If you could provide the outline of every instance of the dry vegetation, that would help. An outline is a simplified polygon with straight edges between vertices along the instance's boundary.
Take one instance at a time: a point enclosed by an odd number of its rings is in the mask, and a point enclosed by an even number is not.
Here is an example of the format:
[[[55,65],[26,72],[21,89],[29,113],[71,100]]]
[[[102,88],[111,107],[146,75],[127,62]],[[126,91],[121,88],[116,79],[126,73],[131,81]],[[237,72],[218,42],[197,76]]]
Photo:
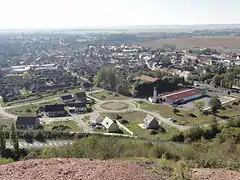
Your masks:
[[[144,46],[156,48],[160,48],[164,46],[164,44],[172,44],[177,46],[177,48],[193,48],[197,47],[204,48],[225,48],[236,49],[240,51],[240,37],[236,36],[203,36],[205,37],[200,36],[196,36],[194,37],[188,37],[173,39],[167,39],[159,40],[143,43]]]

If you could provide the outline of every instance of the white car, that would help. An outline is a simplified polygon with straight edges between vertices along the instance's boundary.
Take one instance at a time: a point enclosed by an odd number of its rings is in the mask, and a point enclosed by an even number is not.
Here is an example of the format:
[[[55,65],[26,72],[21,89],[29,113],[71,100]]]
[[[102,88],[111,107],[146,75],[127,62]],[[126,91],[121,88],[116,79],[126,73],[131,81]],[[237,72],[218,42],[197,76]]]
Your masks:
[[[169,118],[169,121],[172,122],[176,122],[176,120],[172,118]]]

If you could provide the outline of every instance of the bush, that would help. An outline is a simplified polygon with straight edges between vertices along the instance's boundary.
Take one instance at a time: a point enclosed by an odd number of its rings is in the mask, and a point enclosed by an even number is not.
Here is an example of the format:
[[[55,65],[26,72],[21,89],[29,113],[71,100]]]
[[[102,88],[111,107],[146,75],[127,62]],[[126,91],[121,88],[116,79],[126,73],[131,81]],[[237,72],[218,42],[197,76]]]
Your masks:
[[[204,130],[202,128],[198,127],[193,127],[195,128],[191,128],[185,135],[186,138],[190,138],[192,140],[190,141],[195,141],[201,139],[201,138],[204,134]]]
[[[173,108],[173,113],[176,114],[180,112],[177,108]]]
[[[197,116],[195,114],[191,113],[189,113],[189,116],[193,118],[196,118]]]
[[[32,133],[28,132],[27,132],[23,134],[23,137],[27,143],[33,143],[33,138],[34,138]]]
[[[158,131],[156,130],[151,130],[150,133],[150,135],[154,135],[158,134]]]
[[[115,93],[114,95],[115,97],[119,97],[119,94]]]
[[[129,122],[127,120],[123,119],[119,122],[121,122],[121,124],[128,124]]]
[[[232,105],[235,106],[240,104],[237,102],[233,102]]]
[[[179,132],[181,133],[176,133],[171,136],[171,140],[174,141],[176,141],[183,142],[185,138],[183,132]]]
[[[99,98],[102,100],[103,100],[107,97],[103,95]]]
[[[37,141],[44,142],[46,141],[46,133],[43,131],[38,131],[35,135],[35,137],[34,137]]]
[[[32,112],[32,110],[28,108],[24,111],[27,112]]]

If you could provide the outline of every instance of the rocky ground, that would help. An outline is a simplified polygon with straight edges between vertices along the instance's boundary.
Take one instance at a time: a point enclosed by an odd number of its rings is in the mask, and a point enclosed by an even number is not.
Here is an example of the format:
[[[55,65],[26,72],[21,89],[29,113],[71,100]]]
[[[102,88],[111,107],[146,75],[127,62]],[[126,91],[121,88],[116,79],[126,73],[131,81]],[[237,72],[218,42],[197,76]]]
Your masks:
[[[136,162],[116,161],[112,160],[108,161],[93,160],[83,159],[47,159],[45,160],[31,160],[18,162],[0,166],[0,179],[3,180],[47,180],[86,180],[150,180],[165,179],[168,177],[163,174],[158,174],[154,172],[151,165],[147,163],[143,162]]]
[[[0,179],[3,180],[46,180],[44,179],[53,180],[69,180],[67,179],[76,180],[162,180],[169,179],[171,175],[170,171],[164,170],[159,166],[155,163],[149,162],[141,162],[119,161],[114,160],[106,161],[95,160],[87,159],[56,159],[35,160],[31,160],[12,163],[0,166]],[[192,172],[193,176],[192,179],[203,180],[240,180],[240,173],[232,171],[221,170],[217,169],[193,169]]]

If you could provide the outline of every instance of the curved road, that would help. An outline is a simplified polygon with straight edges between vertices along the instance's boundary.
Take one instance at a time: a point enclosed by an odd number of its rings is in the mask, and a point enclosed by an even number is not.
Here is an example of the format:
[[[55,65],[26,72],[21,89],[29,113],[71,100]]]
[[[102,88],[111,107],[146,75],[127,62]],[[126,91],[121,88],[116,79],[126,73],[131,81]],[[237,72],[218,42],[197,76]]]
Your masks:
[[[134,111],[140,111],[151,115],[155,117],[161,123],[163,123],[175,128],[181,131],[184,131],[189,129],[193,127],[193,126],[188,125],[188,126],[179,125],[171,122],[167,119],[163,117],[158,113],[150,111],[145,110],[140,108],[136,103],[137,102],[131,99],[127,100],[100,100],[90,95],[93,93],[100,92],[104,90],[99,90],[97,91],[89,92],[87,93],[88,97],[94,99],[96,102],[95,106],[93,108],[98,111],[100,112],[115,113],[124,113]],[[7,109],[19,107],[24,105],[37,104],[54,100],[58,99],[57,98],[53,98],[53,99],[39,101],[37,102],[31,102],[13,106],[5,107],[0,106],[0,115],[4,116],[10,119],[14,119],[18,118],[16,116],[5,111]],[[128,108],[121,110],[108,110],[101,107],[102,104],[109,102],[122,102],[128,104],[129,106]],[[75,120],[77,123],[82,124],[81,118],[79,118]],[[210,124],[203,124],[203,126],[207,126]],[[226,121],[220,121],[220,123],[224,122]],[[88,128],[87,131],[90,131]]]

